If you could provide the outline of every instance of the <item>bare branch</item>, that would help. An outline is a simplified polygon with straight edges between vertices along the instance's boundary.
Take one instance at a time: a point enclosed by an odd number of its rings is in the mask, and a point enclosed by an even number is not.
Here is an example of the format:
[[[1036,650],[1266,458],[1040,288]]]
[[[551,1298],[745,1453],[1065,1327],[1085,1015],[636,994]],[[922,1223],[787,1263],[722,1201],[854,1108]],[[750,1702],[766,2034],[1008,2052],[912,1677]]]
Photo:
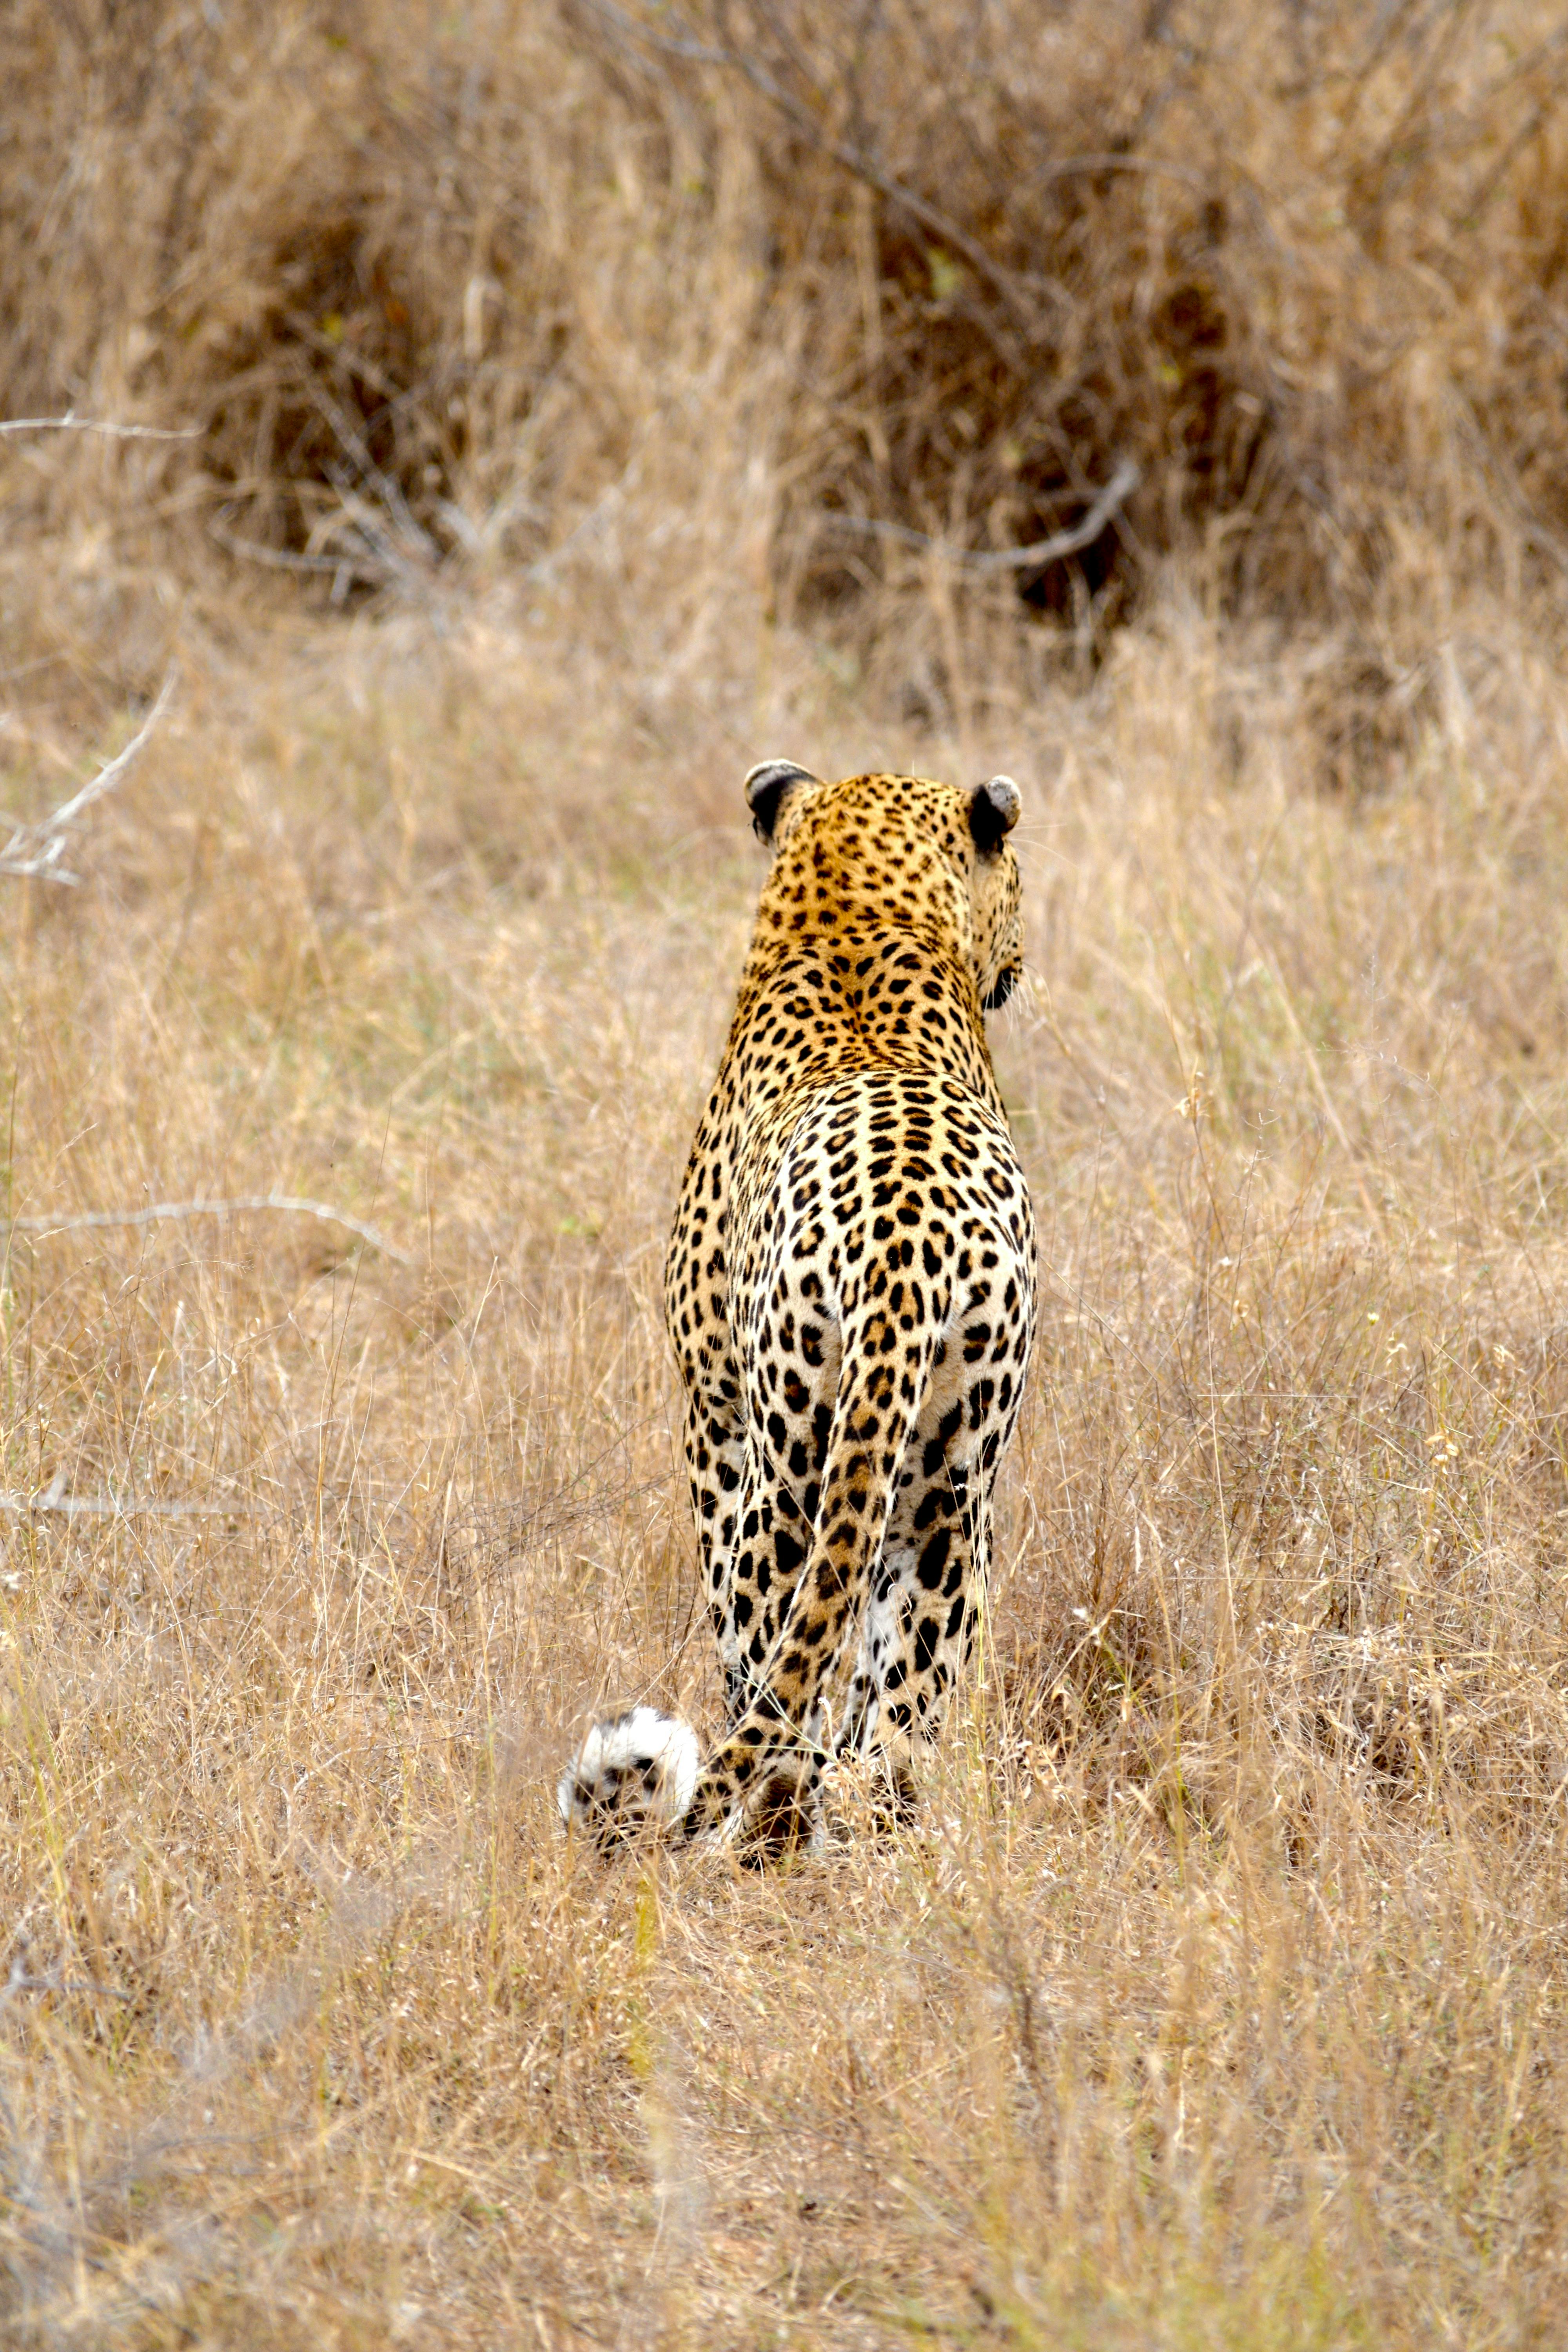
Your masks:
[[[991,284],[1016,324],[1028,336],[1036,325],[1034,315],[1012,272],[1004,268],[981,244],[910,187],[884,172],[870,156],[824,131],[803,107],[752,59],[738,51],[729,60],[764,99],[795,123],[811,142],[941,240],[942,244],[966,261],[980,281]]]
[[[920,550],[941,549],[952,563],[973,572],[996,574],[1042,567],[1077,552],[1092,542],[1139,484],[1142,470],[1134,461],[1125,458],[1079,521],[1069,529],[1023,547],[985,551],[972,551],[950,548],[946,542],[902,525],[819,509],[820,518],[839,528]]]
[[[102,420],[79,418],[69,410],[64,416],[0,421],[0,436],[44,431],[74,431],[94,433],[114,438],[142,438],[169,440],[200,437],[201,427],[166,428]]]
[[[67,1981],[61,1964],[41,1973],[33,1973],[29,1968],[30,1949],[26,1937],[19,1937],[6,1979],[0,1990],[0,2011],[15,1993],[48,1991],[73,1997],[81,1995],[130,2001],[136,1997],[125,1990],[88,1979]]]
[[[343,409],[317,378],[306,378],[307,393],[360,475],[362,486],[367,483],[398,532],[424,562],[434,565],[440,553],[409,508],[400,485],[377,466],[363,439]],[[333,481],[353,520],[363,528],[363,517],[354,512],[340,481]]]
[[[106,1210],[53,1216],[33,1215],[0,1222],[0,1230],[47,1234],[77,1230],[140,1227],[161,1222],[268,1212],[305,1216],[348,1230],[380,1253],[406,1266],[415,1267],[418,1262],[392,1244],[374,1227],[321,1202],[299,1197],[269,1194],[216,1200],[157,1203],[137,1210]]]
[[[226,526],[234,509],[226,505],[207,525],[212,538],[226,551],[269,568],[304,574],[336,576],[346,570],[354,577],[376,587],[385,585],[384,572],[379,564],[373,569],[362,556],[308,554],[271,548],[264,543],[238,536]]]
[[[213,1503],[158,1498],[121,1498],[110,1496],[77,1496],[51,1489],[34,1496],[0,1494],[0,1513],[24,1517],[44,1512],[69,1517],[120,1518],[155,1517],[168,1518],[209,1517],[235,1518],[254,1516],[258,1507],[250,1501]]]
[[[80,878],[58,864],[65,849],[67,829],[94,803],[120,783],[145,746],[165,711],[175,683],[176,668],[172,666],[151,711],[137,732],[121,751],[62,805],[35,824],[19,827],[0,855],[0,875],[37,877],[76,886]]]
[[[689,60],[725,66],[735,63],[732,52],[708,45],[690,37],[670,37],[632,19],[609,0],[583,0],[583,4],[622,33],[659,52]]]
[[[175,681],[176,670],[171,667],[151,711],[130,743],[87,784],[43,823],[50,830],[68,825],[89,805],[120,782],[148,741],[166,709]]]

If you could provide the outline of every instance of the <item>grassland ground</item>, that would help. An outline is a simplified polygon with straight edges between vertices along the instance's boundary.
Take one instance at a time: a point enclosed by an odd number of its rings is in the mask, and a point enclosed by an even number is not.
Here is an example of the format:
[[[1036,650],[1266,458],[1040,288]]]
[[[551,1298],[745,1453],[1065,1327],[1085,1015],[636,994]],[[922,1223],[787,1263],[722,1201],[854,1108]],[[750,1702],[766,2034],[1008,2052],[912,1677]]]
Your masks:
[[[561,602],[182,628],[176,699],[133,775],[81,828],[79,887],[0,882],[5,1192],[0,1197],[0,1868],[9,1977],[0,1990],[0,2296],[17,2345],[1008,2345],[1114,2347],[1549,2345],[1566,2332],[1568,1551],[1568,700],[1543,637],[1478,605],[1433,646],[1405,760],[1362,796],[1325,786],[1312,657],[1215,620],[1176,577],[1091,679],[973,696],[963,723],[895,724],[805,637],[759,630],[696,690],[669,689],[656,649],[594,647]],[[661,1245],[687,1141],[721,1037],[758,875],[738,780],[773,750],[834,773],[873,763],[1021,779],[1031,982],[994,1026],[997,1058],[1040,1212],[1045,1318],[975,1674],[915,1829],[761,1876],[710,1856],[598,1863],[561,1837],[551,1781],[592,1706],[647,1696],[714,1717],[659,1305]],[[10,687],[6,793],[37,814],[131,731],[109,698],[74,714],[43,673]],[[323,1202],[372,1231],[253,1208],[103,1226],[73,1218],[273,1194]]]

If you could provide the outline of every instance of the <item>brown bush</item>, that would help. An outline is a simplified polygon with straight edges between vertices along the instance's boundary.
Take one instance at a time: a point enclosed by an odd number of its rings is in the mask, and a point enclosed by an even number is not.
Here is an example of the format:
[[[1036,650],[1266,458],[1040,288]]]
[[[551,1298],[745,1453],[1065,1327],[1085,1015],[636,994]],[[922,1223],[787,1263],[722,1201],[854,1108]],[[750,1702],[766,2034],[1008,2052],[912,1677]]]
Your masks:
[[[1165,553],[1201,554],[1215,591],[1240,609],[1388,617],[1431,604],[1436,555],[1504,585],[1560,570],[1568,536],[1568,435],[1556,310],[1567,258],[1566,37],[1539,0],[1389,8],[1374,24],[1352,0],[1255,6],[913,0],[853,16],[820,0],[697,0],[684,17],[585,0],[416,16],[354,0],[48,7],[28,0],[15,13],[0,128],[13,201],[0,235],[1,403],[12,415],[66,407],[190,428],[190,441],[28,453],[40,511],[117,493],[128,528],[155,510],[256,560],[321,572],[337,589],[422,577],[456,556],[542,557],[610,492],[668,502],[668,450],[725,473],[736,533],[758,463],[768,472],[763,552],[775,595],[813,614],[867,613],[866,590],[919,576],[927,539],[998,558],[1079,526],[1122,467],[1139,486],[1068,558],[1002,571],[1003,592],[1095,630],[1123,615]]]

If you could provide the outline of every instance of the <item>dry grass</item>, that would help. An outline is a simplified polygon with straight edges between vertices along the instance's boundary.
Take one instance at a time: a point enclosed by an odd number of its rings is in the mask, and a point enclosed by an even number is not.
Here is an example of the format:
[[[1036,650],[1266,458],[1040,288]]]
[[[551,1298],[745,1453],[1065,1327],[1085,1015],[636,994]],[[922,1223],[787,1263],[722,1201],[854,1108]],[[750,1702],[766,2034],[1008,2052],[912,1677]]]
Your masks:
[[[17,11],[0,116],[0,404],[195,428],[191,441],[0,438],[0,807],[36,823],[126,742],[174,661],[172,711],[69,849],[81,888],[0,880],[0,2333],[20,2345],[1014,2345],[1022,2347],[1525,2347],[1568,2336],[1568,700],[1559,608],[1568,481],[1561,385],[1563,54],[1554,10],[1487,5],[1202,8],[744,0],[430,10],[72,3]],[[763,1876],[661,1855],[602,1868],[559,1835],[552,1776],[591,1707],[647,1694],[713,1717],[658,1295],[669,1205],[727,1015],[758,871],[737,783],[767,752],[1023,780],[1033,982],[998,1024],[997,1055],[1040,1212],[1046,1313],[977,1672],[913,1833]],[[982,549],[1069,527],[1125,453],[1143,469],[1122,527],[1017,593],[824,509]],[[270,1194],[329,1202],[354,1225],[256,1210],[103,1228],[86,1213]]]
[[[726,730],[692,713],[673,748],[635,719],[636,688],[569,643],[573,598],[522,623],[277,625],[238,659],[189,635],[183,703],[88,843],[81,894],[14,884],[2,970],[11,1214],[277,1191],[332,1199],[417,1264],[286,1218],[12,1235],[5,1270],[4,1489],[153,1504],[121,1517],[4,1518],[5,1908],[14,1957],[2,2030],[8,2331],[37,2343],[524,2342],[1521,2345],[1561,2333],[1568,1525],[1563,1309],[1568,701],[1514,622],[1483,613],[1432,654],[1436,699],[1409,772],[1359,810],[1298,788],[1315,692],[1310,664],[1257,656],[1174,591],[1093,688],[987,722],[984,758],[1026,777],[1034,999],[1004,1024],[999,1054],[1042,1213],[1047,1309],[984,1659],[917,1835],[763,1879],[710,1859],[601,1869],[560,1839],[550,1778],[591,1704],[648,1690],[711,1710],[657,1297],[661,1239],[689,1129],[721,1030],[755,878]],[[730,686],[756,731],[836,768],[868,756],[955,766],[959,745],[890,731],[788,646]],[[7,738],[47,773],[45,709]]]

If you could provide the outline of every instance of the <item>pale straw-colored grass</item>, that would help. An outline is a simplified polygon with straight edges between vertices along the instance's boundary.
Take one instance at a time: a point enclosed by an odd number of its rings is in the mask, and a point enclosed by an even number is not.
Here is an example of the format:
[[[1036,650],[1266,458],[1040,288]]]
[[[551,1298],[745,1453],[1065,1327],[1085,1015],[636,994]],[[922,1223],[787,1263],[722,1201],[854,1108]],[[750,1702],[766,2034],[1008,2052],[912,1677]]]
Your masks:
[[[1568,1802],[1568,706],[1563,667],[1563,27],[1542,0],[1388,8],[901,0],[867,14],[797,0],[455,8],[26,5],[0,91],[5,415],[129,426],[0,439],[0,834],[24,863],[177,678],[142,754],[70,832],[79,887],[0,876],[0,2327],[17,2345],[1148,2347],[1545,2347],[1568,2336],[1564,1807]],[[995,1025],[996,1055],[1039,1209],[1044,1316],[976,1664],[913,1831],[879,1841],[852,1785],[835,1853],[763,1875],[705,1854],[598,1864],[561,1836],[552,1780],[594,1707],[648,1696],[714,1718],[659,1300],[664,1232],[742,955],[758,869],[738,781],[765,755],[1022,781],[1031,982]],[[960,560],[1077,533],[1127,464],[1140,478],[1092,545],[1016,583]]]
[[[1564,699],[1517,621],[1478,607],[1433,656],[1439,688],[1399,782],[1359,807],[1303,788],[1311,684],[1299,658],[1215,627],[1177,580],[1086,695],[1009,699],[1000,646],[967,755],[1022,778],[1033,982],[995,1041],[1041,1214],[1045,1315],[982,1654],[913,1833],[760,1877],[706,1856],[598,1864],[560,1836],[552,1776],[591,1706],[650,1693],[712,1715],[658,1294],[663,1235],[689,1130],[721,1035],[756,878],[730,728],[686,709],[673,747],[636,719],[644,641],[618,673],[558,618],[278,625],[224,654],[192,628],[181,700],[83,848],[84,889],[13,885],[0,962],[10,1215],[277,1193],[330,1202],[416,1263],[286,1213],[11,1235],[5,1264],[4,1492],[121,1499],[123,1516],[4,1515],[5,1901],[11,1972],[0,2029],[6,2328],[35,2343],[1528,2344],[1562,2328],[1564,1585]],[[782,636],[757,670],[747,624],[717,683],[773,748],[837,772],[872,757],[958,773],[958,742],[889,730]]]

